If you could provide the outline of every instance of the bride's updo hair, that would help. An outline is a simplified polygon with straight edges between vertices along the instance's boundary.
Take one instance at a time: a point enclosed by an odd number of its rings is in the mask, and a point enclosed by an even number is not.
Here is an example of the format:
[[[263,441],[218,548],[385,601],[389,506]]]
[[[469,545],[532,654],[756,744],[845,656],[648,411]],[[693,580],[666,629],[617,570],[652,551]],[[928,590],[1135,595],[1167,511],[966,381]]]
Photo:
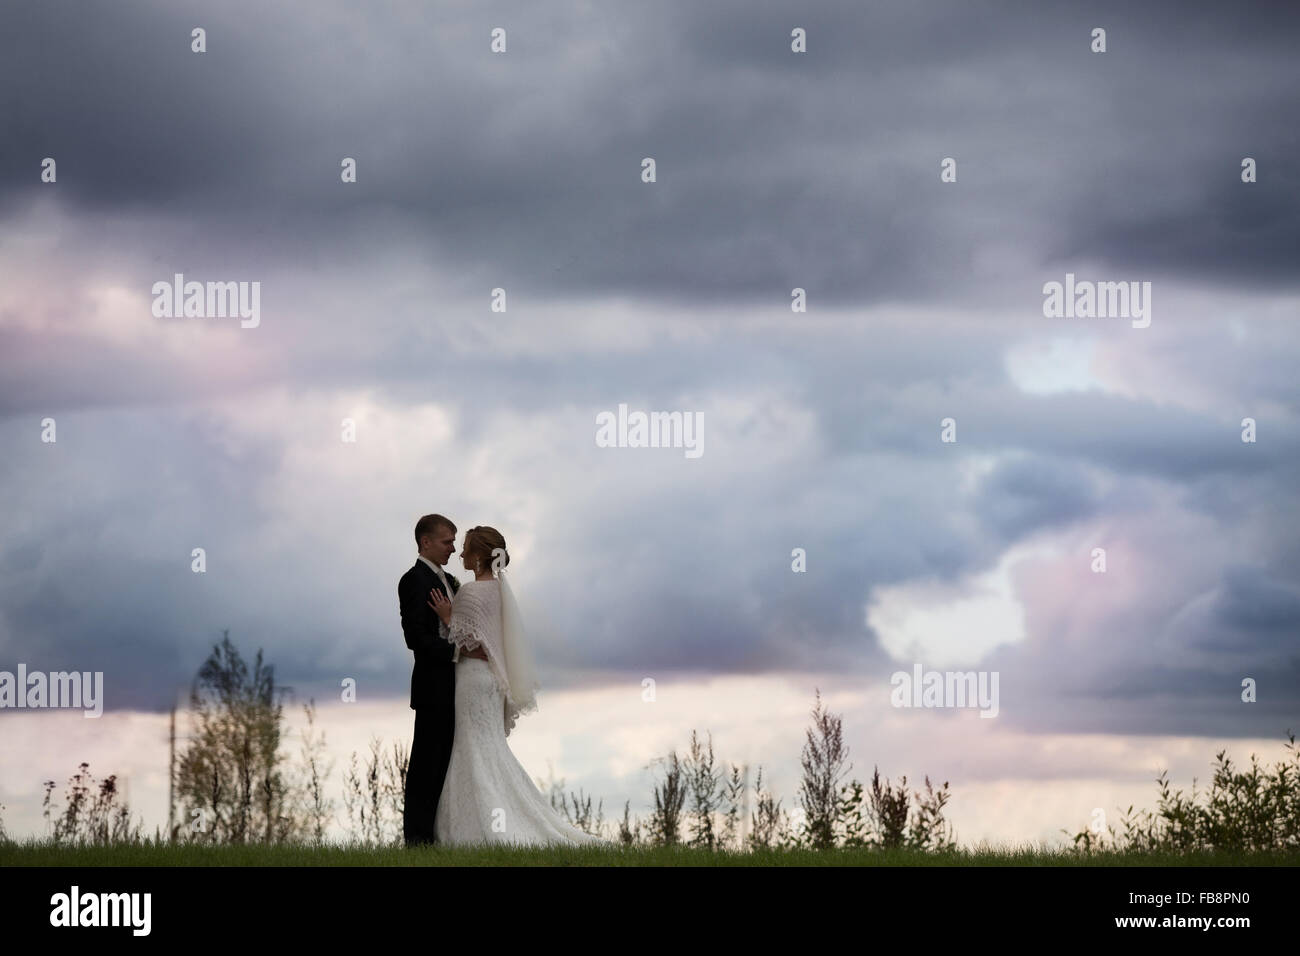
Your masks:
[[[508,566],[510,560],[504,537],[494,528],[487,526],[475,526],[467,531],[465,537],[465,546],[468,552],[476,558],[481,560],[486,568],[491,568],[494,549],[502,549],[502,567]]]

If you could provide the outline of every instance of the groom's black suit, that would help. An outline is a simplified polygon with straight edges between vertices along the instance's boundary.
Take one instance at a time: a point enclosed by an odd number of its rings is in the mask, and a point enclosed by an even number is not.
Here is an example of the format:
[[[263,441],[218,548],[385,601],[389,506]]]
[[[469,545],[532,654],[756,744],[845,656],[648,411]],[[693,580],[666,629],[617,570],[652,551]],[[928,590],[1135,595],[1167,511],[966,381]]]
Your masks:
[[[407,645],[414,653],[415,661],[412,673],[410,707],[416,711],[414,734],[407,771],[404,800],[404,840],[407,845],[435,841],[434,820],[451,754],[454,734],[455,682],[454,645],[440,636],[438,615],[428,604],[431,589],[436,589],[450,599],[458,590],[458,581],[444,569],[452,593],[448,595],[437,575],[423,560],[417,560],[414,566],[403,575],[398,586],[402,630]]]

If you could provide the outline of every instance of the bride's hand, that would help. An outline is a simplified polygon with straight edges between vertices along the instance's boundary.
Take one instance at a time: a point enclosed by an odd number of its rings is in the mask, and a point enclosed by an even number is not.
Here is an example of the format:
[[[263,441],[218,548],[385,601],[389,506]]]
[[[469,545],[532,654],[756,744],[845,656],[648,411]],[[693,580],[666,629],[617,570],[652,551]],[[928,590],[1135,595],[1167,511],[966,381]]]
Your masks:
[[[443,593],[436,588],[432,588],[430,594],[430,600],[428,603],[435,611],[442,620],[444,624],[450,625],[450,620],[452,607],[451,602]]]

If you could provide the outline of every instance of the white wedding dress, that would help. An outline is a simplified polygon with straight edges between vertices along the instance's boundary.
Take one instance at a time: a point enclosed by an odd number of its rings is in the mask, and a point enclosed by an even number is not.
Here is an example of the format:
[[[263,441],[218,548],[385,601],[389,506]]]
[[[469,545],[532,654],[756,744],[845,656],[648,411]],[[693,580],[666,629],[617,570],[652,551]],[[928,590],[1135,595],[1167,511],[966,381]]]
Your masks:
[[[471,581],[462,584],[453,601],[449,638],[464,651],[482,647],[491,660],[461,656],[456,665],[454,735],[452,751],[435,817],[436,840],[446,845],[493,844],[538,845],[614,845],[573,826],[553,808],[512,753],[506,739],[521,708],[511,698],[502,627],[502,594],[497,580]]]

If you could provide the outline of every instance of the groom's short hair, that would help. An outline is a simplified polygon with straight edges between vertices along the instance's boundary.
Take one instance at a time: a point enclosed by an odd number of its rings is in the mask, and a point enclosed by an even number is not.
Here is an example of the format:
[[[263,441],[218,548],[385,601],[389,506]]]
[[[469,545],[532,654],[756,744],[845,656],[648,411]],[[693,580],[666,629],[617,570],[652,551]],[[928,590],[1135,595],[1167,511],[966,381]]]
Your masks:
[[[447,518],[439,514],[430,514],[420,517],[415,527],[415,540],[419,548],[421,537],[427,534],[434,535],[441,528],[446,528],[454,534],[457,530],[455,525]]]

